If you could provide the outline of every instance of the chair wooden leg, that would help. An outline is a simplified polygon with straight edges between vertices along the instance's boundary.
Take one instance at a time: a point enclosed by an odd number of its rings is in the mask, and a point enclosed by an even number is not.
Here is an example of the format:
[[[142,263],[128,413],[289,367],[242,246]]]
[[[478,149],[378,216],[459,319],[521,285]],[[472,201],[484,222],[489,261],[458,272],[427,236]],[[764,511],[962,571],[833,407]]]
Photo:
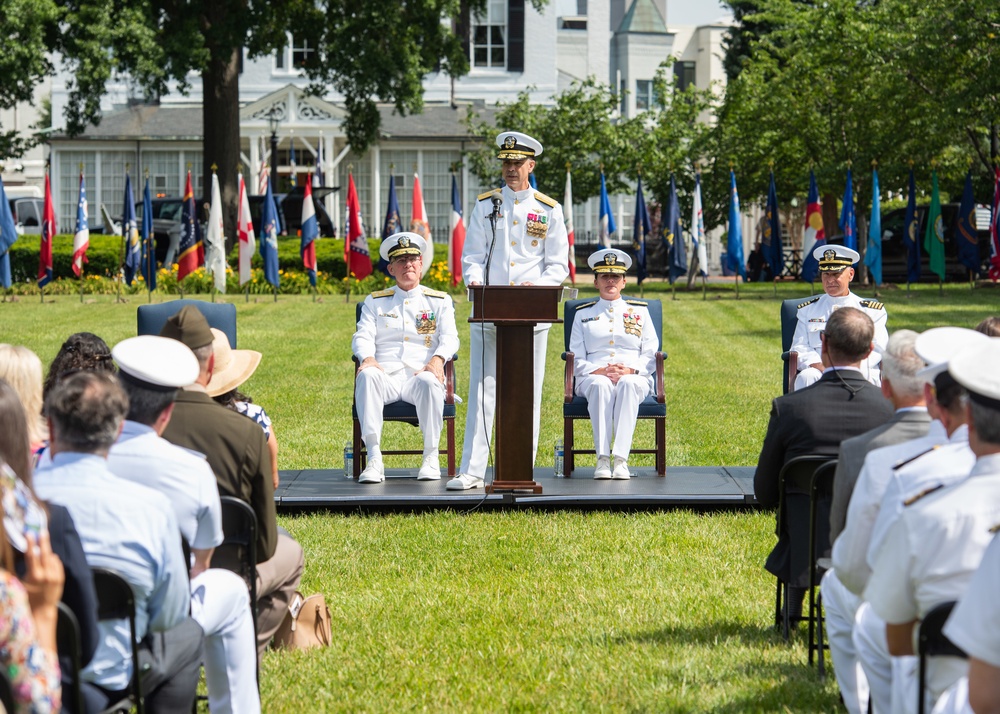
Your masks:
[[[448,477],[452,479],[455,475],[455,419],[446,419],[447,454]]]
[[[781,629],[782,623],[782,581],[776,578],[775,614],[774,617],[774,623],[775,629]]]
[[[354,480],[358,480],[360,476],[363,467],[362,463],[363,455],[362,457],[363,443],[361,437],[359,420],[355,418],[353,422],[352,449],[353,447],[353,476]]]
[[[564,418],[564,477],[569,478],[575,468],[574,433],[574,419]]]
[[[821,678],[825,678],[825,662],[824,629],[824,620],[822,598],[821,590],[817,596],[816,605],[817,650],[818,662],[818,673]]]
[[[665,460],[665,419],[655,419],[656,447],[656,468],[658,477],[665,477],[665,471],[666,467]]]

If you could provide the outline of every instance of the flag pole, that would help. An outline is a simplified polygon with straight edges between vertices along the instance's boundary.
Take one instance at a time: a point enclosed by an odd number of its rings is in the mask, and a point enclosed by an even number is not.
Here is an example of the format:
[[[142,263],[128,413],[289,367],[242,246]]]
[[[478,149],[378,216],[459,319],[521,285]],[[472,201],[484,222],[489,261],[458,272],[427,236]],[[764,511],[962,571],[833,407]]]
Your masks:
[[[739,288],[739,273],[737,273],[735,277],[735,283],[736,299],[738,300],[740,299]]]
[[[705,275],[702,275],[703,293],[703,301],[707,300],[707,279]]]
[[[274,302],[277,303],[278,299],[278,292],[277,287],[272,285],[273,294],[274,298]]]
[[[249,284],[248,282],[246,286],[244,289],[245,298],[245,302],[248,303],[249,301]]]

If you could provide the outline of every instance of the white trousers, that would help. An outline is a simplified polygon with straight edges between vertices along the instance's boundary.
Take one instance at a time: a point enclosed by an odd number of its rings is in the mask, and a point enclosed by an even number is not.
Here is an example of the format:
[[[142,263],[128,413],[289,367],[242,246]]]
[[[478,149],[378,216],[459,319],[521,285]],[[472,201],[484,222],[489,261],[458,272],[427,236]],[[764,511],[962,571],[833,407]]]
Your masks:
[[[858,608],[855,618],[854,640],[857,656],[868,682],[874,714],[889,714],[893,709],[893,692],[894,670],[902,663],[895,660],[913,659],[908,657],[891,657],[888,650],[885,622],[875,613],[867,602],[863,602]]]
[[[933,709],[933,714],[974,714],[968,701],[968,681],[967,677],[962,677],[943,694],[938,700]]]
[[[858,596],[848,590],[837,578],[834,569],[829,569],[821,580],[821,586],[827,635],[835,673],[845,706],[850,714],[866,714],[869,696],[868,683],[856,653],[853,637],[856,613],[862,601]]]
[[[627,460],[630,453],[639,405],[652,392],[649,377],[637,375],[623,375],[615,385],[607,376],[590,374],[582,377],[576,381],[576,394],[587,398],[593,433],[593,439],[598,456],[615,456]],[[612,433],[614,445],[612,452]]]
[[[378,368],[369,367],[358,372],[355,389],[355,398],[363,437],[368,448],[378,447],[383,424],[383,406],[400,400],[415,405],[419,424],[423,435],[423,448],[425,453],[438,449],[443,422],[443,411],[445,392],[443,384],[429,371],[418,372],[414,375],[408,375],[408,370],[402,370],[389,374]]]
[[[227,570],[213,568],[203,572],[191,581],[191,616],[204,629],[204,666],[211,714],[259,714],[261,708],[257,684],[255,635],[247,586],[242,578]]]
[[[484,478],[492,441],[491,437],[494,419],[496,390],[496,359],[497,335],[495,326],[488,323],[472,323],[470,327],[470,376],[469,399],[460,473]],[[549,327],[535,329],[533,335],[533,423],[532,464],[535,460],[539,432],[541,399],[545,370],[545,365]],[[523,383],[504,385],[508,389],[523,389]]]

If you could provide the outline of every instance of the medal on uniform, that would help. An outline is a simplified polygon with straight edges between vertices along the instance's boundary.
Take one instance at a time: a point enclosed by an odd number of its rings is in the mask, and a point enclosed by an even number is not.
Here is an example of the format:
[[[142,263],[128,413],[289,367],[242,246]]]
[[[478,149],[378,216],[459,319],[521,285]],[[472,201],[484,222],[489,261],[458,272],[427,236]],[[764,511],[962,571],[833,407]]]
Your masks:
[[[641,315],[627,310],[623,315],[624,329],[626,333],[637,337],[641,337],[642,332]]]
[[[432,336],[436,329],[436,314],[432,311],[424,311],[417,315],[416,324],[417,333],[424,336],[425,347],[430,347],[432,342]]]
[[[528,213],[527,215],[526,232],[528,236],[535,238],[545,238],[548,230],[548,216],[544,214]]]

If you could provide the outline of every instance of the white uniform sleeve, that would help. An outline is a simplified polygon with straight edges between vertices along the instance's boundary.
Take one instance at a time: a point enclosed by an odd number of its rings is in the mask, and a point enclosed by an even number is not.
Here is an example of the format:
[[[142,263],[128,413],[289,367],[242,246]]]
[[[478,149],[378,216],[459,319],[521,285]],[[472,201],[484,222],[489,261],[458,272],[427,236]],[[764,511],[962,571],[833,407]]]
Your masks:
[[[790,350],[797,352],[798,356],[797,370],[800,371],[812,364],[821,362],[821,356],[809,345],[808,323],[803,320],[799,314],[796,318],[796,328],[794,333]]]
[[[879,512],[880,500],[874,498],[870,492],[871,481],[867,463],[862,468],[849,502],[844,528],[834,543],[832,554],[832,559],[837,577],[848,590],[857,595],[862,594],[871,574],[867,559],[868,547],[873,526]]]
[[[568,235],[561,205],[556,205],[549,214],[549,228],[544,242],[545,246],[545,255],[543,263],[543,271],[538,283],[544,285],[559,285],[569,276],[568,261]]]
[[[465,242],[463,247],[462,262],[463,278],[466,285],[474,283],[484,283],[484,272],[488,248],[488,243],[486,239],[486,223],[484,210],[480,204],[485,202],[478,202],[473,207],[471,218],[467,230]],[[485,201],[486,205],[491,205],[489,201]]]
[[[906,518],[898,518],[891,528],[873,568],[872,573],[864,593],[864,599],[868,601],[876,614],[889,624],[904,624],[917,618],[919,614],[912,578],[913,566],[909,545],[909,533]]]
[[[643,307],[644,318],[646,327],[642,331],[641,351],[639,357],[639,363],[633,368],[637,369],[640,375],[647,376],[654,375],[656,362],[655,355],[659,348],[659,340],[654,323],[651,318],[647,309]]]
[[[460,346],[456,325],[453,299],[449,296],[444,299],[438,317],[438,345],[433,356],[438,356],[447,361],[457,354]]]
[[[357,356],[360,361],[370,357],[374,357],[376,353],[376,319],[373,307],[373,298],[369,295],[363,303],[361,316],[357,324],[357,328],[352,340],[352,353]]]
[[[577,380],[603,366],[587,360],[588,357],[584,333],[585,329],[582,319],[588,316],[588,311],[581,310],[577,312],[573,324],[570,338],[569,351],[574,353],[574,376]]]
[[[996,597],[1000,589],[1000,540],[994,537],[987,549],[979,567],[973,575],[968,588],[945,625],[944,633],[970,656],[996,667],[1000,667],[1000,598]]]

